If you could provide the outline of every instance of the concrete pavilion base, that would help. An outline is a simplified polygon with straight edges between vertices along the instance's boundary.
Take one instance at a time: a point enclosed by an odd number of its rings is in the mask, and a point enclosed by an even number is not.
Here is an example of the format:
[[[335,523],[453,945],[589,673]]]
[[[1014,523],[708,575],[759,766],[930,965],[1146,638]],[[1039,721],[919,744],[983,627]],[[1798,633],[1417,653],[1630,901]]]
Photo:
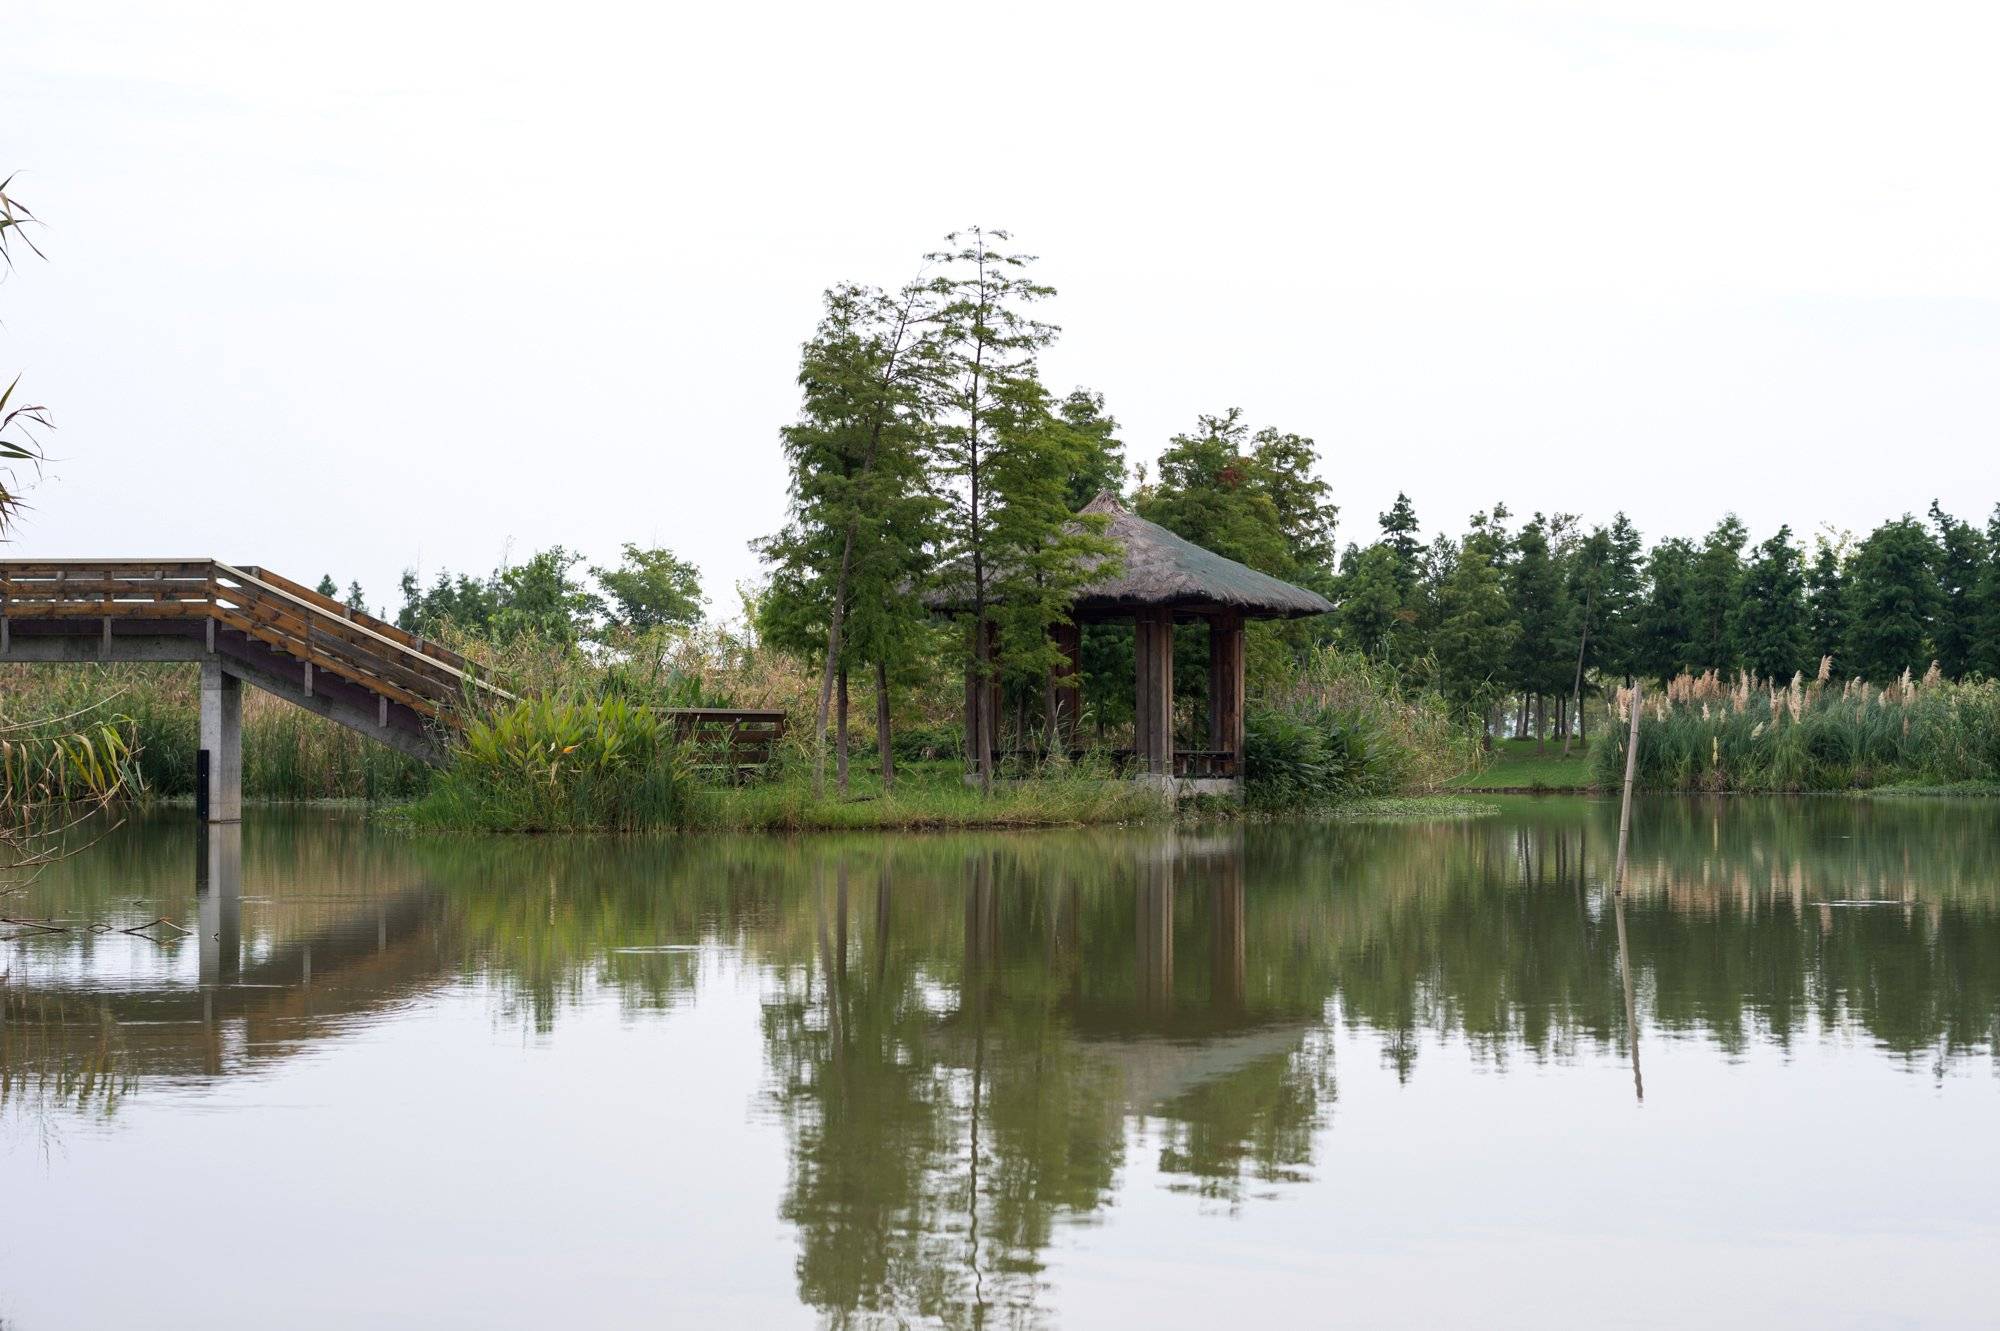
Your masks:
[[[1243,785],[1240,778],[1219,777],[1201,778],[1177,778],[1151,774],[1142,774],[1129,778],[1113,778],[1118,781],[1128,781],[1142,788],[1157,792],[1164,801],[1178,802],[1193,798],[1217,798],[1241,801],[1243,797]],[[998,786],[1023,784],[1025,778],[996,778],[994,784]],[[977,787],[979,783],[978,773],[967,773],[962,780],[968,787]]]

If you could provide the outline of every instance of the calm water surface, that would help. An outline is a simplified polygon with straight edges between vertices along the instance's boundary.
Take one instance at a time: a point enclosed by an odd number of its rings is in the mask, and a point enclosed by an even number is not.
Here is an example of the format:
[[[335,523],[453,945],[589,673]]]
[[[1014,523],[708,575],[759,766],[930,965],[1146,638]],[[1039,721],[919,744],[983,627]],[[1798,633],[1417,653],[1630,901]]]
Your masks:
[[[0,927],[0,1328],[945,1326],[1992,1326],[1991,1258],[2000,1248],[2000,839],[1994,802],[1734,801],[1642,806],[1625,903],[1607,896],[1615,806],[1526,800],[1478,822],[878,839],[453,842],[395,836],[338,814],[256,814],[240,828],[206,832],[184,815],[132,822],[0,901],[0,916],[52,921],[62,932]]]

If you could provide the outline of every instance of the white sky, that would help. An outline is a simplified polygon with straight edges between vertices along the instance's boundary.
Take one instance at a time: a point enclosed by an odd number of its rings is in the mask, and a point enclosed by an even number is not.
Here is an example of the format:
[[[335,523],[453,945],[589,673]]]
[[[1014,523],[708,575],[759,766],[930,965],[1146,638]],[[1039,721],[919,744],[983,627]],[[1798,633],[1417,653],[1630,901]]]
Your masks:
[[[558,541],[608,561],[622,540],[665,544],[702,565],[720,611],[757,566],[745,543],[781,522],[785,479],[775,431],[793,414],[796,353],[832,280],[900,281],[947,229],[973,222],[1011,228],[1061,294],[1047,381],[1103,390],[1137,460],[1205,412],[1229,407],[1317,438],[1351,538],[1405,488],[1431,531],[1495,500],[1604,518],[1623,505],[1648,534],[1698,533],[1733,506],[1760,537],[1781,522],[1865,526],[1931,500],[1980,518],[2000,496],[2000,173],[1995,170],[2000,12],[1987,4],[1497,3],[1142,6],[734,6],[13,2],[0,30],[0,169],[47,222],[43,250],[0,289],[0,363],[61,425],[17,554],[212,555],[364,583],[373,604],[390,602],[402,567],[475,569]]]

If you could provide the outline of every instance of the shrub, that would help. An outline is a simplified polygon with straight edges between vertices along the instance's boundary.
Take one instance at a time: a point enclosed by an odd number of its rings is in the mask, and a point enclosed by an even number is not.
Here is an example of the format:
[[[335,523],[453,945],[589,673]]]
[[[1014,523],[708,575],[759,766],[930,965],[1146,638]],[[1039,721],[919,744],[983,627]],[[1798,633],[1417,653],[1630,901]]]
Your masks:
[[[1244,769],[1247,802],[1261,809],[1318,809],[1361,797],[1434,789],[1480,762],[1477,736],[1452,720],[1445,702],[1432,694],[1406,695],[1392,669],[1356,653],[1324,648],[1315,650],[1288,686],[1252,704],[1246,711]]]
[[[618,698],[540,697],[522,700],[467,725],[430,794],[409,809],[410,820],[424,826],[493,831],[626,831],[671,828],[685,822],[691,778],[686,759],[669,726],[653,711]]]

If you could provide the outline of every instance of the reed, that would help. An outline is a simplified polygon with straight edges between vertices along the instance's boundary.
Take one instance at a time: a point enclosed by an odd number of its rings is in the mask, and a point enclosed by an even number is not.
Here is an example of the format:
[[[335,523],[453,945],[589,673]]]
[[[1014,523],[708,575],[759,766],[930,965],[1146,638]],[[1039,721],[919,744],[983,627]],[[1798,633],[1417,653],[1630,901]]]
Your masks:
[[[1979,789],[2000,784],[2000,681],[1944,681],[1934,668],[1920,680],[1908,674],[1882,687],[1861,680],[1835,681],[1825,664],[1814,680],[1798,676],[1783,684],[1747,676],[1731,681],[1711,674],[1676,678],[1657,701],[1648,697],[1640,719],[1637,782],[1650,789],[1723,792],[1809,792],[1904,786]],[[1608,788],[1622,773],[1626,741],[1622,731],[1597,746],[1597,783]],[[1620,693],[1617,709],[1627,716],[1628,695]]]
[[[120,665],[112,669],[93,665],[0,667],[0,718],[91,716],[113,729],[124,743],[122,795],[137,799],[186,799],[194,794],[196,755],[199,749],[198,672],[190,665]],[[377,802],[410,798],[429,788],[429,768],[323,718],[252,689],[246,690],[243,710],[244,792],[251,799],[290,801],[349,799]],[[0,801],[13,800],[24,787],[9,768]]]
[[[1444,700],[1432,694],[1408,694],[1393,670],[1356,652],[1317,648],[1292,680],[1247,708],[1244,763],[1246,799],[1254,809],[1301,811],[1327,809],[1355,799],[1437,790],[1453,778],[1477,769],[1482,758],[1476,734],[1454,721]]]

